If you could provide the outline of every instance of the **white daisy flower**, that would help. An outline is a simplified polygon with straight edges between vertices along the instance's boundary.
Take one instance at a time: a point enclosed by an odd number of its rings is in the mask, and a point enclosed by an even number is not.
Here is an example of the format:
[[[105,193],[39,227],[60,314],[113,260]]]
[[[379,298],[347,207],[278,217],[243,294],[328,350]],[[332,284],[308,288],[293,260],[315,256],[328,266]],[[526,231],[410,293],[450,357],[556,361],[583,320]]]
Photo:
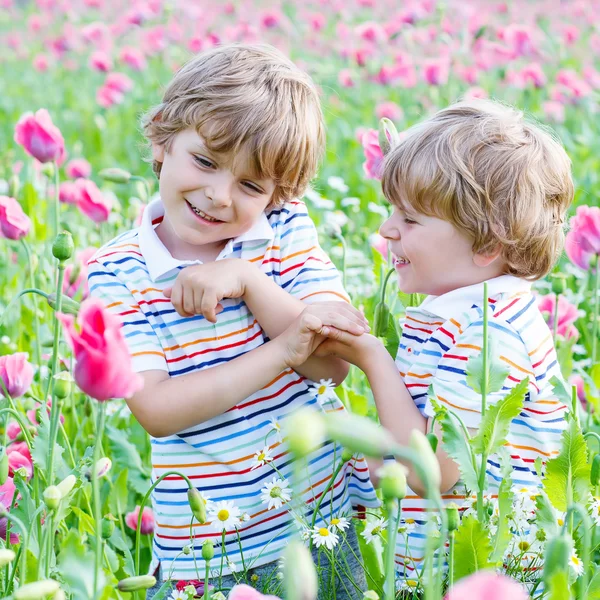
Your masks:
[[[170,600],[186,600],[188,599],[188,595],[186,591],[182,589],[183,590],[173,590],[170,596]]]
[[[273,460],[273,458],[271,455],[271,450],[267,445],[261,450],[257,451],[254,456],[254,460],[251,467],[251,471]]]
[[[282,435],[281,425],[273,416],[270,420],[271,426],[271,427],[268,435],[275,431],[275,436],[278,442],[281,443],[283,442]]]
[[[371,543],[375,539],[386,529],[387,525],[387,521],[381,518],[373,522],[368,523],[365,529],[360,535],[365,539],[367,543]]]
[[[333,189],[342,193],[346,193],[349,189],[342,177],[336,176],[330,176],[327,180],[328,185]]]
[[[219,502],[213,503],[208,517],[216,531],[220,532],[224,530],[230,530],[240,524],[240,509],[234,505],[234,503],[230,501],[221,501]]]
[[[415,530],[417,526],[416,520],[412,518],[401,519],[401,523],[398,528],[398,533],[404,534],[409,533]]]
[[[402,591],[417,592],[419,589],[419,581],[414,579],[398,579],[397,582],[399,590]]]
[[[240,520],[241,522],[245,522],[249,521],[251,517],[250,516],[247,512],[244,513],[240,515]]]
[[[229,570],[233,573],[235,573],[238,571],[238,567],[237,566],[234,562],[230,561],[228,561],[228,566]]]
[[[595,523],[596,527],[600,525],[600,497],[592,497],[590,504],[590,514]]]
[[[260,489],[262,493],[261,497],[262,501],[268,503],[268,511],[272,508],[278,509],[285,503],[291,500],[291,492],[287,480],[283,480],[275,477],[272,481],[266,484],[264,488]]]
[[[578,557],[575,549],[573,549],[572,553],[569,559],[569,564],[573,573],[578,577],[583,573],[584,569],[584,565],[582,560]]]
[[[336,546],[339,540],[339,536],[329,528],[315,526],[312,531],[312,539],[315,544],[317,548],[324,546],[328,549],[331,550]]]
[[[330,523],[330,527],[334,529],[336,529],[340,531],[345,531],[350,526],[350,522],[347,518],[343,517],[339,517],[341,518],[333,518]]]
[[[312,390],[319,403],[323,406],[327,400],[331,398],[331,394],[334,393],[333,391],[336,386],[332,379],[321,379],[318,384],[312,385]]]

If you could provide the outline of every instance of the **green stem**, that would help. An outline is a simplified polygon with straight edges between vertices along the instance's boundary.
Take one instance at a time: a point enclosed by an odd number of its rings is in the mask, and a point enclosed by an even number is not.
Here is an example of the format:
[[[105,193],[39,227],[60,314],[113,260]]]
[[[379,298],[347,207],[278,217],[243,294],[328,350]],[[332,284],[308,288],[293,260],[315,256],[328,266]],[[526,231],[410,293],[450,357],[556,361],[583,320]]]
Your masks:
[[[321,505],[323,500],[328,492],[333,486],[336,479],[339,473],[343,467],[345,463],[341,460],[329,481],[325,489],[319,498],[315,506],[311,523],[311,530],[314,528],[316,521],[319,509]],[[311,550],[312,548],[312,536],[311,538]]]
[[[34,288],[28,288],[23,290],[12,299],[9,303],[6,308],[0,316],[0,328],[4,323],[5,317],[9,314],[13,307],[17,304],[21,297],[29,293],[32,293],[40,295],[47,299],[49,295],[41,290]]]
[[[29,540],[29,533],[23,522],[13,514],[9,513],[5,515],[8,521],[11,521],[17,525],[21,529],[23,541],[21,545],[22,549],[21,560],[20,579],[21,583],[26,581],[27,564],[27,555]],[[7,530],[7,537],[8,535],[8,527]]]
[[[59,188],[59,170],[56,161],[52,164],[54,165],[54,222],[55,220],[54,227],[55,237],[58,236],[60,229],[60,211]]]
[[[34,293],[33,301],[34,311],[34,319],[35,343],[34,347],[36,352],[36,361],[39,367],[41,364],[41,356],[40,327],[37,300]],[[36,289],[35,278],[35,273],[33,267],[30,248],[25,238],[21,238],[21,242],[27,255],[31,289]]]
[[[134,575],[140,575],[139,569],[140,563],[140,539],[143,510],[152,492],[159,483],[166,477],[170,475],[175,475],[179,476],[186,481],[190,489],[194,488],[193,484],[187,476],[177,471],[168,471],[160,476],[151,486],[145,495],[141,503],[137,522],[135,546],[136,550],[135,559],[135,571]]]
[[[100,458],[101,447],[104,428],[106,409],[104,402],[99,402],[98,408],[96,432],[96,438],[94,450],[92,472],[92,482],[93,502],[96,540],[95,541],[95,564],[93,594],[93,599],[97,599],[98,587],[98,580],[100,572],[102,568],[102,559],[103,555],[102,548],[103,541],[102,536],[102,520],[100,490],[101,481],[96,472],[98,462]]]
[[[553,342],[556,347],[557,341],[558,318],[559,303],[560,294],[555,294],[555,300],[553,320]]]
[[[487,396],[489,373],[489,351],[488,328],[488,285],[485,281],[483,284],[483,304],[482,308],[483,312],[483,374],[481,384],[481,417],[483,418],[485,414],[487,402]],[[481,459],[481,464],[479,473],[477,497],[477,512],[480,523],[485,524],[483,500],[483,493],[485,486],[486,478],[487,454],[483,451]]]
[[[205,562],[205,568],[204,591],[204,600],[210,600],[209,576],[210,568],[210,561],[208,560],[206,561]]]
[[[401,501],[398,501],[397,516],[394,515],[394,510],[396,507],[396,502],[392,500],[385,503],[388,513],[387,542],[386,555],[385,578],[385,600],[394,600],[395,596],[395,547],[401,513]]]
[[[598,322],[600,310],[600,300],[599,296],[600,292],[600,259],[596,265],[594,295],[594,307],[593,314],[594,316],[592,326],[592,345],[591,356],[592,366],[596,364],[598,335],[598,328],[599,324]]]
[[[567,526],[567,521],[572,519],[574,513],[578,514],[583,524],[582,539],[583,545],[582,552],[583,572],[579,580],[580,592],[578,595],[578,600],[587,600],[588,594],[588,567],[593,564],[593,553],[591,547],[591,533],[593,529],[592,522],[586,510],[578,504],[568,506],[566,517],[562,529],[563,535]]]
[[[346,277],[347,255],[347,244],[343,235],[339,234],[336,237],[340,242],[342,246],[342,285],[345,290],[346,287]]]
[[[454,577],[454,534],[454,530],[449,533],[449,543],[448,564],[449,588],[453,587]]]
[[[48,475],[48,485],[53,485],[54,477],[54,453],[58,430],[58,424],[60,416],[59,402],[55,396],[52,383],[54,375],[57,373],[59,346],[60,330],[60,322],[56,315],[61,312],[62,300],[62,288],[65,268],[64,264],[61,260],[58,265],[57,291],[56,298],[56,308],[54,315],[53,349],[51,365],[51,370],[47,389],[44,397],[45,399],[50,391],[52,399],[50,421],[49,450]]]
[[[395,268],[393,268],[389,270],[388,271],[383,282],[381,292],[381,302],[384,303],[385,301],[386,292],[389,279],[390,279],[391,275],[395,273]]]

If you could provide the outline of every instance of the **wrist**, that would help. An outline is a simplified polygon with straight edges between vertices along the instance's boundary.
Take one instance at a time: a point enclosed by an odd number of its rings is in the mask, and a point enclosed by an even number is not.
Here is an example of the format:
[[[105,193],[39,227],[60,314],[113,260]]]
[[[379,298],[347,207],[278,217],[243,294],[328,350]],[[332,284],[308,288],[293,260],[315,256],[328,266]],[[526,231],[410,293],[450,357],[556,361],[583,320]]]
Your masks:
[[[246,295],[251,294],[255,288],[255,287],[261,276],[264,276],[260,269],[252,263],[242,259],[235,259],[239,261],[240,278],[242,285],[242,298],[245,299]]]
[[[385,347],[380,339],[370,334],[363,334],[365,336],[365,343],[362,344],[362,351],[360,355],[360,367],[367,376],[374,370],[378,369],[382,365],[391,360],[393,363],[393,359]]]

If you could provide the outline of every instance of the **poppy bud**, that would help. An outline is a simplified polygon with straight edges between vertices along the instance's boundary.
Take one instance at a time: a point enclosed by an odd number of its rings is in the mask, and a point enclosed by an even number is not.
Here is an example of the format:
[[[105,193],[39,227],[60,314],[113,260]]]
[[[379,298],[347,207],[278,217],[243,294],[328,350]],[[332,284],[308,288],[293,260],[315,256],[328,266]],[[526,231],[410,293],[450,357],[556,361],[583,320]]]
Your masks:
[[[55,580],[47,579],[25,584],[14,591],[13,596],[14,600],[40,600],[52,594],[55,594],[59,589],[59,584]]]
[[[208,539],[209,540],[205,540],[202,546],[202,558],[207,562],[211,560],[214,556],[214,546],[212,540]]]
[[[107,168],[102,170],[98,173],[99,177],[107,181],[114,183],[128,183],[131,178],[131,174],[127,171],[123,169],[119,168]]]
[[[199,491],[195,488],[188,488],[187,494],[189,503],[193,514],[196,519],[200,524],[204,524],[206,521],[206,506],[204,501]]]
[[[74,244],[72,236],[68,231],[63,231],[58,234],[53,243],[52,248],[52,255],[61,262],[68,260],[72,256],[74,249]]]
[[[135,576],[124,579],[118,582],[117,587],[120,591],[127,592],[131,592],[148,589],[152,587],[156,584],[156,577],[149,575],[143,575],[141,576]]]

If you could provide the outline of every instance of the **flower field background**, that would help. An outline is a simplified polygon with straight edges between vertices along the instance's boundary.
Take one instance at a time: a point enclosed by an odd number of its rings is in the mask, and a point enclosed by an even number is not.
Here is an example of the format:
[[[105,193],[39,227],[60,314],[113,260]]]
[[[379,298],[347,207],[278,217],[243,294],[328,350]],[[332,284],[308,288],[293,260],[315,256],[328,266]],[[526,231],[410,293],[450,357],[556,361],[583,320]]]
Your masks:
[[[576,191],[565,253],[553,274],[536,284],[540,306],[552,328],[563,374],[575,387],[556,391],[573,408],[560,455],[538,466],[546,477],[539,494],[513,488],[508,475],[496,498],[485,498],[482,491],[459,503],[461,518],[450,509],[432,531],[423,577],[404,578],[399,585],[405,595],[440,600],[449,583],[457,582],[448,598],[491,598],[490,585],[500,597],[600,598],[600,491],[600,393],[600,348],[598,328],[600,213],[600,1],[519,1],[351,0],[225,3],[173,0],[123,3],[99,0],[0,0],[0,437],[0,537],[0,591],[5,598],[124,598],[145,595],[154,517],[145,505],[151,485],[149,438],[121,400],[102,401],[130,393],[137,381],[119,371],[127,351],[118,341],[118,325],[87,299],[86,262],[102,244],[139,223],[141,212],[158,188],[140,132],[140,116],[159,100],[174,71],[195,53],[219,43],[263,41],[281,48],[310,73],[321,89],[327,128],[327,150],[318,178],[305,198],[325,248],[341,271],[354,305],[362,307],[372,326],[388,269],[387,251],[376,231],[388,212],[377,177],[382,156],[376,129],[384,116],[400,131],[461,97],[492,97],[515,105],[556,130],[572,159]],[[336,392],[353,414],[346,428],[327,421],[327,433],[345,443],[351,452],[373,451],[419,462],[428,481],[436,473],[418,439],[411,451],[396,448],[373,424],[377,414],[364,375],[355,369],[335,392],[324,381],[314,390],[324,404]],[[411,524],[394,522],[399,496],[382,489],[383,508],[356,525],[372,593],[393,598],[389,536],[410,535]],[[295,558],[273,582],[255,581],[238,572],[239,581],[283,598],[312,598],[312,565]],[[378,329],[392,353],[398,345],[397,319],[421,298],[400,294],[392,277],[385,296],[394,320]],[[456,458],[463,468],[476,463],[476,441],[467,441],[450,417],[438,414],[453,436]],[[198,521],[212,523],[216,547],[221,541],[219,507],[190,492],[189,498]],[[275,479],[264,490],[265,508],[293,502],[293,483]],[[502,436],[520,399],[512,397],[494,429],[492,452],[501,454]],[[330,527],[323,551],[332,552],[345,531],[347,514]],[[197,590],[177,590],[179,599],[205,593],[199,581]],[[485,579],[495,569],[524,585],[505,579]],[[268,461],[268,449],[256,448],[256,461]],[[446,559],[450,569],[434,571],[434,562]],[[196,544],[189,552],[212,551]],[[293,546],[299,557],[304,545]]]

